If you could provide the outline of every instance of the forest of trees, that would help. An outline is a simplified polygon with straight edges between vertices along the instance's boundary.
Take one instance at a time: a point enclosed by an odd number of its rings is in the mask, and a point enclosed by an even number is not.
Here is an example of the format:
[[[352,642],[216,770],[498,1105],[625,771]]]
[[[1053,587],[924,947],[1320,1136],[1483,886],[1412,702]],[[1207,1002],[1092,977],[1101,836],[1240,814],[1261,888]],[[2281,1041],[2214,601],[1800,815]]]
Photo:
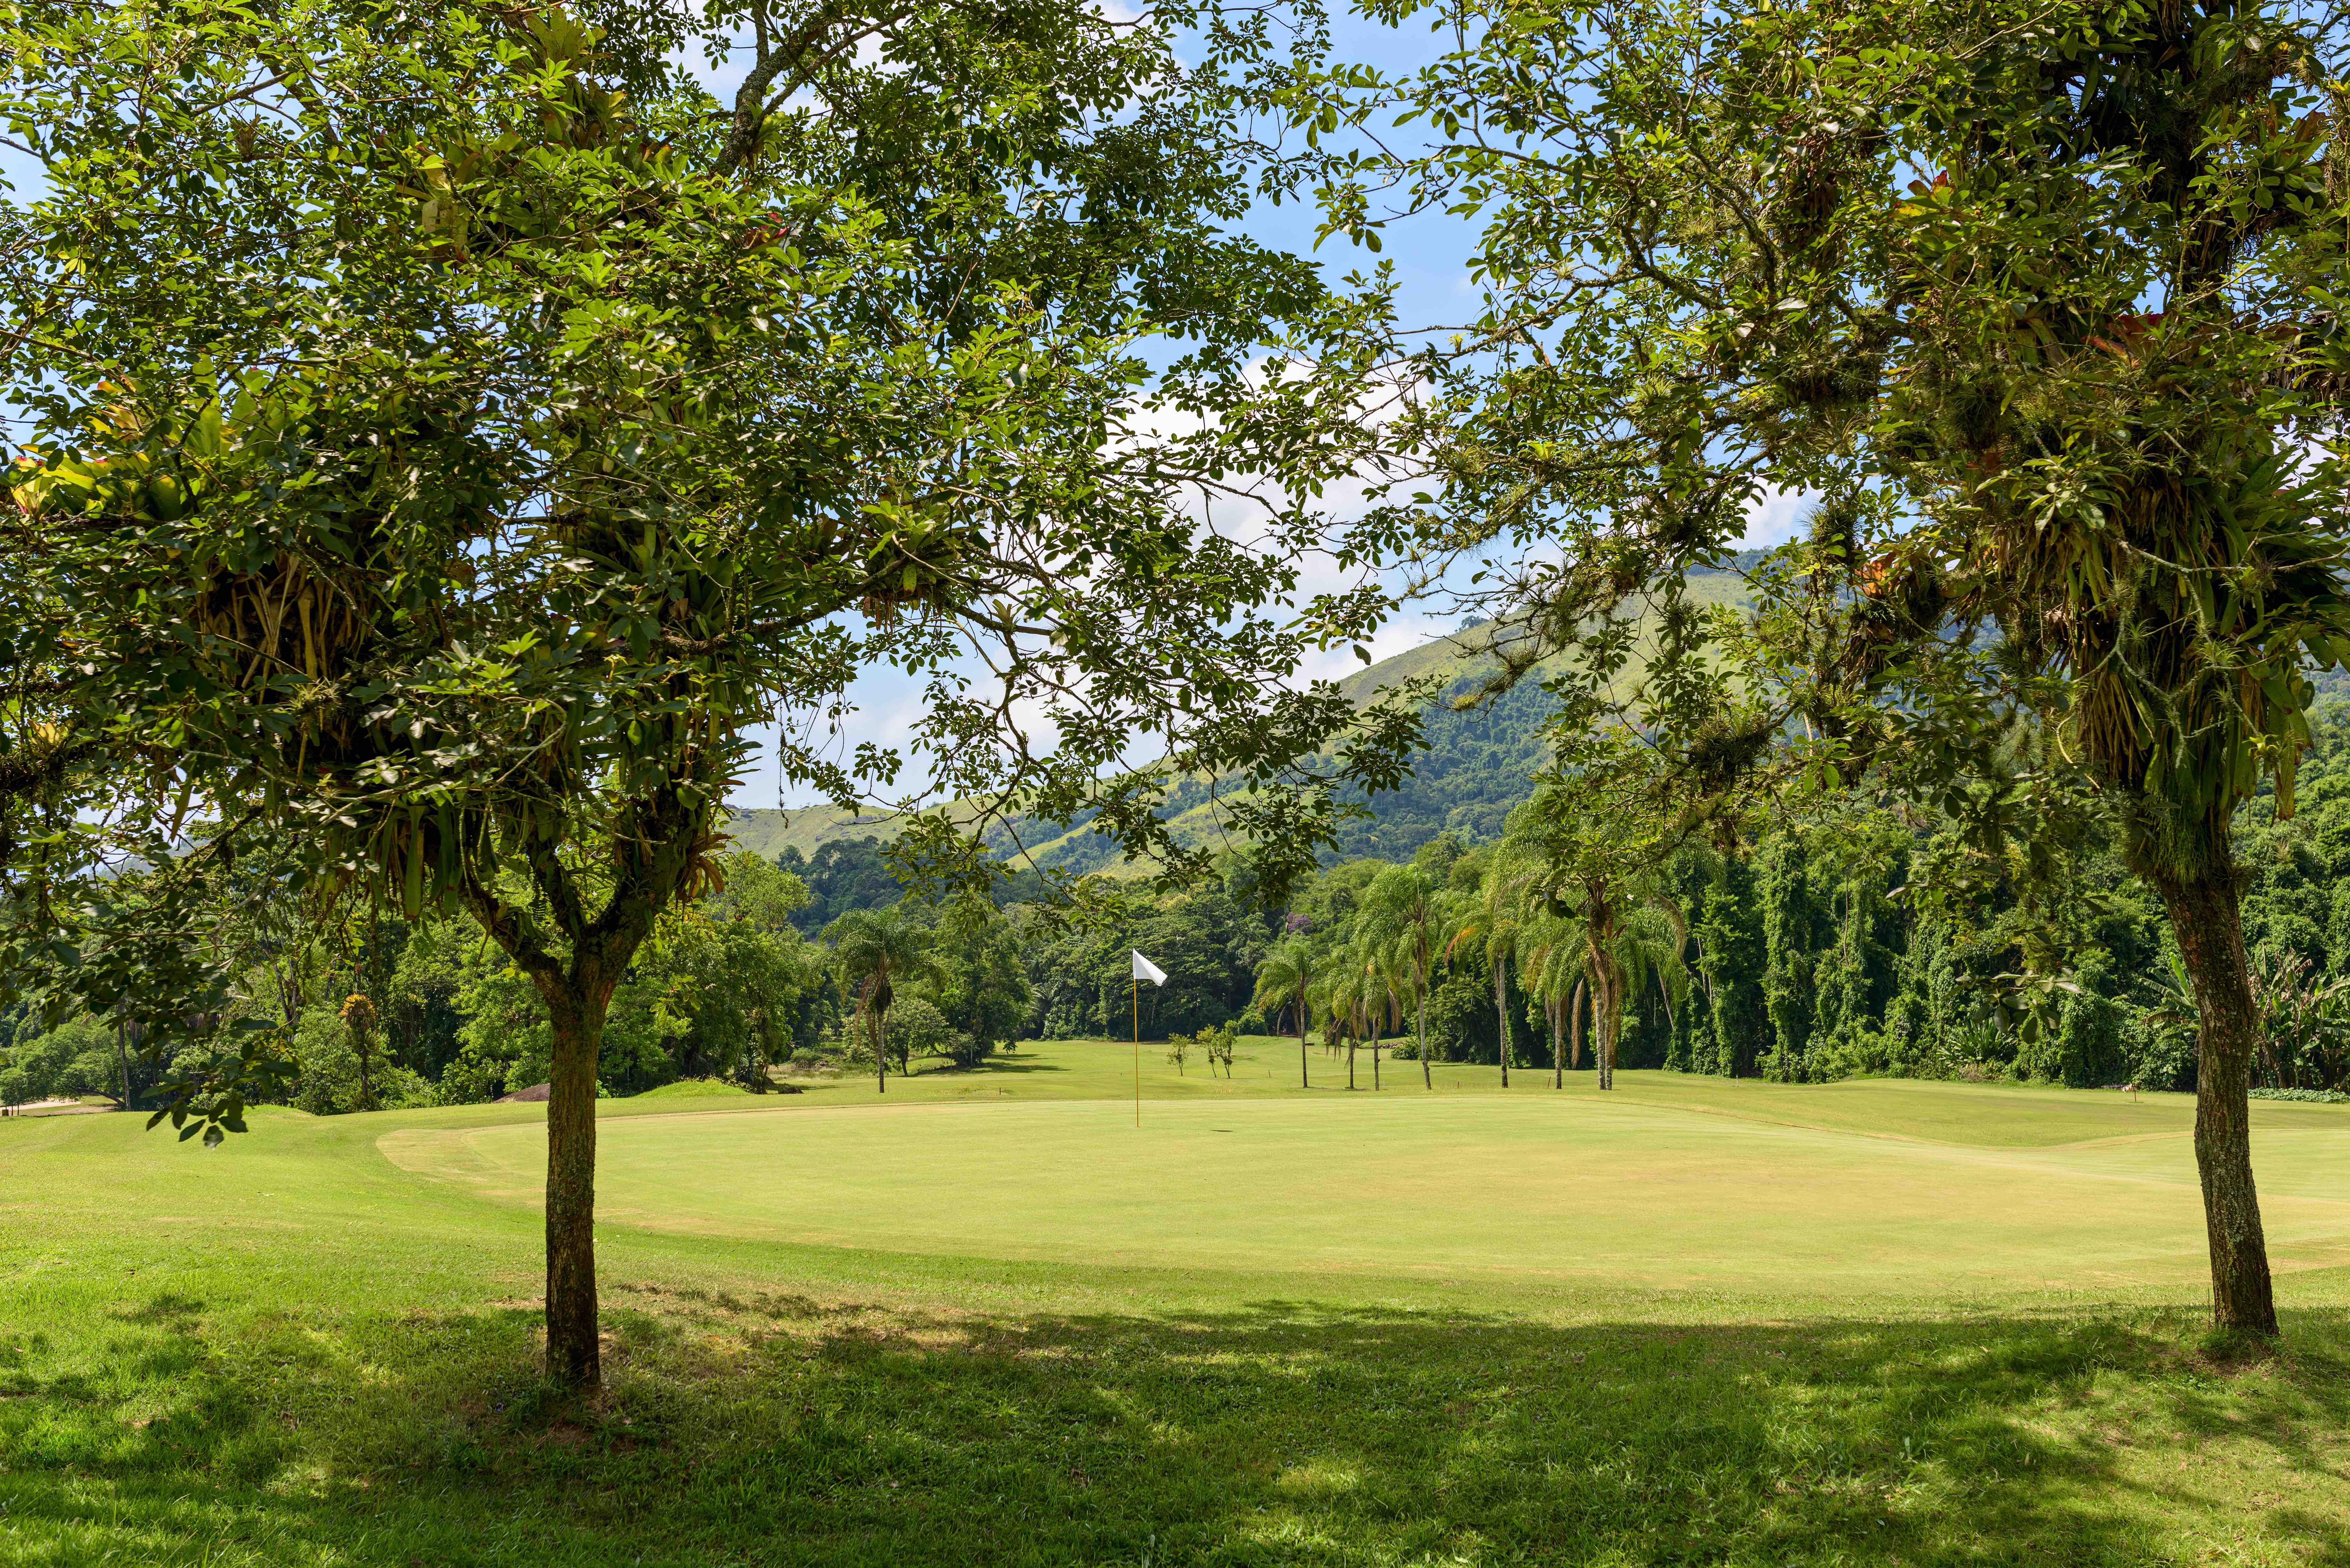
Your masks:
[[[1497,1064],[1505,1023],[1513,1067],[1590,1072],[1596,1066],[1590,992],[1553,915],[1495,908],[1510,834],[1420,830],[1386,816],[1372,824],[1411,845],[1402,855],[1336,857],[1278,910],[1262,908],[1241,877],[1157,901],[1106,929],[1056,926],[1027,903],[932,905],[910,897],[877,838],[730,860],[726,889],[665,915],[616,993],[598,1070],[602,1092],[625,1096],[695,1076],[769,1087],[781,1069],[873,1066],[860,1017],[866,974],[840,961],[845,925],[881,911],[910,928],[920,960],[882,1012],[883,1049],[894,1069],[971,1065],[1017,1039],[1122,1038],[1128,1027],[1128,949],[1148,952],[1170,976],[1139,998],[1146,1039],[1233,1024],[1245,1033],[1295,1034],[1301,972],[1309,1039],[1317,1050],[1377,1047],[1409,1061],[1424,1033],[1432,1060]],[[1951,830],[1881,807],[1772,827],[1737,853],[1689,846],[1667,867],[1671,918],[1633,926],[1622,941],[1644,981],[1625,1010],[1616,1065],[1807,1082],[1867,1075],[2022,1080],[2185,1092],[2195,1088],[2195,1013],[2160,908],[2105,844],[2089,843],[2064,871],[2064,898],[2038,908],[2010,887],[1929,901],[1917,896]],[[255,937],[250,984],[280,1009],[283,1100],[315,1113],[480,1101],[546,1081],[545,1010],[512,965],[467,926],[383,916],[368,924]],[[2244,923],[2266,1028],[2255,1092],[2318,1095],[2350,1091],[2350,701],[2324,701],[2293,816],[2281,820],[2268,794],[2241,808],[2236,840],[2249,875]],[[140,1102],[168,1072],[106,1022],[85,1015],[42,1032],[21,1008],[0,1019],[0,1103],[97,1094]],[[1418,981],[1392,906],[1412,886],[1427,892],[1427,975]],[[2056,984],[2027,984],[2025,948],[2036,944]],[[1522,803],[1532,769],[1512,774]]]
[[[2063,868],[2063,898],[2036,899],[2013,885],[1937,890],[1932,863],[1953,852],[1954,827],[1888,807],[1849,805],[1833,815],[1773,826],[1731,854],[1703,844],[1683,847],[1665,869],[1673,918],[1631,935],[1647,981],[1625,1011],[1618,1065],[1814,1082],[1861,1075],[1997,1078],[2189,1092],[2195,1085],[2195,1012],[2160,907],[2106,841],[2085,843]],[[1138,946],[1170,971],[1170,986],[1143,995],[1146,1037],[1233,1022],[1251,1031],[1290,1033],[1298,1027],[1295,1002],[1256,979],[1285,964],[1304,969],[1310,1031],[1324,1043],[1377,1039],[1409,1057],[1423,1000],[1428,1052],[1438,1060],[1496,1063],[1505,1020],[1513,1066],[1547,1066],[1562,1047],[1570,1071],[1593,1067],[1588,986],[1574,1017],[1577,969],[1534,910],[1493,930],[1492,881],[1507,833],[1412,832],[1386,812],[1372,826],[1406,844],[1401,855],[1340,858],[1306,884],[1285,909],[1267,914],[1225,887],[1171,900],[1106,937],[1062,939],[1030,950],[1031,1033],[1056,1038],[1117,1034],[1126,1023],[1126,948]],[[2244,924],[2267,1032],[2255,1078],[2264,1092],[2341,1092],[2350,1073],[2350,704],[2324,702],[2293,816],[2281,820],[2267,793],[2241,808],[2236,836],[2248,874]],[[1383,875],[1426,884],[1440,952],[1425,981],[1415,983],[1375,891]],[[1334,978],[1374,970],[1372,994],[1331,1001]],[[1532,768],[1521,763],[1497,816],[1525,797]]]
[[[841,940],[842,926],[886,906],[924,955],[917,972],[899,977],[882,1046],[900,1065],[930,1056],[967,1065],[1023,1033],[1030,991],[1014,952],[1012,921],[991,905],[902,903],[896,881],[833,898],[834,919],[803,933],[807,910],[821,907],[799,875],[744,854],[727,860],[724,889],[664,912],[615,992],[598,1062],[598,1093],[627,1096],[685,1078],[723,1078],[764,1091],[782,1067],[871,1061],[858,1024],[870,979]],[[290,906],[280,922],[248,929],[242,986],[266,1001],[280,1023],[268,1042],[278,1100],[317,1114],[484,1101],[547,1082],[551,1054],[546,1009],[522,973],[472,927],[447,919],[316,923]],[[115,1026],[85,1013],[45,1032],[23,1006],[0,1016],[0,1104],[99,1094],[140,1106],[169,1075],[202,1064],[145,1058]],[[220,1043],[199,1039],[179,1054],[216,1052]],[[837,857],[862,865],[869,840]]]

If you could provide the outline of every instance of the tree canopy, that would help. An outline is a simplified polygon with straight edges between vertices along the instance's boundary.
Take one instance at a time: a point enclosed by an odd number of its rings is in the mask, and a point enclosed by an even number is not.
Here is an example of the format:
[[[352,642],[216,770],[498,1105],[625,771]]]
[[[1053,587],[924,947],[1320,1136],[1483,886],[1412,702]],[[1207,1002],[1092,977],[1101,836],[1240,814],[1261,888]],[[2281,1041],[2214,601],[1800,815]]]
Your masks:
[[[1758,762],[1835,789],[1871,773],[1972,820],[1994,857],[2084,798],[2121,823],[2126,857],[2168,906],[2202,1017],[2201,1156],[2220,1324],[2266,1335],[2275,1328],[2245,1131],[2243,1093],[2254,1040],[2229,824],[2264,778],[2289,810],[2312,693],[2308,669],[2350,659],[2350,592],[2343,572],[2342,334],[2332,295],[2345,242],[2338,17],[2263,4],[1744,5],[1576,5],[1529,13],[1472,0],[1391,0],[1378,16],[1433,20],[1456,46],[1407,76],[1337,67],[1295,91],[1300,119],[1430,134],[1329,159],[1326,228],[1367,236],[1396,212],[1442,205],[1482,223],[1474,272],[1488,288],[1474,330],[1417,353],[1430,391],[1404,421],[1437,486],[1372,521],[1373,548],[1434,564],[1500,546],[1482,587],[1524,627],[1523,666],[1561,649],[1591,692],[1620,672],[1641,610],[1663,618],[1643,680],[1613,696],[1700,797]],[[1721,561],[1772,493],[1816,497],[1810,545],[1777,577],[1753,638],[1688,606],[1690,568]],[[1749,673],[1728,705],[1709,675],[1743,658]],[[2038,727],[2036,747],[2012,744],[2019,719]]]

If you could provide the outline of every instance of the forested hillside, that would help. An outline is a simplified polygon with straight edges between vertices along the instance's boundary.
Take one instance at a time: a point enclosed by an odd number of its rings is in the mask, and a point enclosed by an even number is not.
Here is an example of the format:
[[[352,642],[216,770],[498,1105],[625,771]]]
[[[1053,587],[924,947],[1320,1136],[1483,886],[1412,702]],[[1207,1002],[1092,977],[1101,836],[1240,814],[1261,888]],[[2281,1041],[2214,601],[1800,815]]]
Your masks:
[[[1422,710],[1427,744],[1400,788],[1368,797],[1356,791],[1351,797],[1371,812],[1342,831],[1336,857],[1407,857],[1443,832],[1473,845],[1497,837],[1511,807],[1526,798],[1549,752],[1538,731],[1557,704],[1534,679],[1497,699],[1462,711],[1451,705],[1492,663],[1487,649],[1493,628],[1473,621],[1454,634],[1363,669],[1339,684],[1359,705],[1415,681],[1430,681],[1437,690]],[[887,814],[818,806],[794,811],[754,809],[738,812],[730,828],[740,846],[770,859],[789,850],[811,858],[827,846],[868,838],[887,843],[897,828]],[[1035,865],[1078,874],[1119,870],[1116,847],[1080,822],[1066,825],[1024,822],[991,836],[998,853],[1011,858],[1024,849]],[[1217,823],[1207,780],[1191,780],[1174,794],[1165,813],[1186,840],[1204,843]],[[1693,576],[1693,597],[1705,604],[1737,605],[1744,598],[1743,571],[1762,554],[1747,551],[1724,570]]]

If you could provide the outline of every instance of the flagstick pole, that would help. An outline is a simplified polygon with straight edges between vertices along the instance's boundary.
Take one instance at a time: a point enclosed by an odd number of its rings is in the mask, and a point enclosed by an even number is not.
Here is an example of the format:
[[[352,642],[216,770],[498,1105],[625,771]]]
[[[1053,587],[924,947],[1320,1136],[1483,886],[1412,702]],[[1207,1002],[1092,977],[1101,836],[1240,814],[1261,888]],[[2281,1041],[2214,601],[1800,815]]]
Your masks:
[[[1133,1012],[1135,1126],[1139,1128],[1139,980],[1130,977],[1130,1002]]]

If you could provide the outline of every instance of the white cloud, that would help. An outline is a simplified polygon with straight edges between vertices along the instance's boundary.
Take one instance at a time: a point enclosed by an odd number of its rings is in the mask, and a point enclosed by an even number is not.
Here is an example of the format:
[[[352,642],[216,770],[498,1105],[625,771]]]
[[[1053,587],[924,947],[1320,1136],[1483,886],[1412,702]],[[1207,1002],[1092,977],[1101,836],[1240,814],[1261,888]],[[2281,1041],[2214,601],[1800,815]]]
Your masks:
[[[1788,542],[1803,533],[1808,513],[1820,498],[1816,492],[1773,489],[1769,489],[1748,504],[1748,524],[1740,544],[1744,548],[1770,548]]]

